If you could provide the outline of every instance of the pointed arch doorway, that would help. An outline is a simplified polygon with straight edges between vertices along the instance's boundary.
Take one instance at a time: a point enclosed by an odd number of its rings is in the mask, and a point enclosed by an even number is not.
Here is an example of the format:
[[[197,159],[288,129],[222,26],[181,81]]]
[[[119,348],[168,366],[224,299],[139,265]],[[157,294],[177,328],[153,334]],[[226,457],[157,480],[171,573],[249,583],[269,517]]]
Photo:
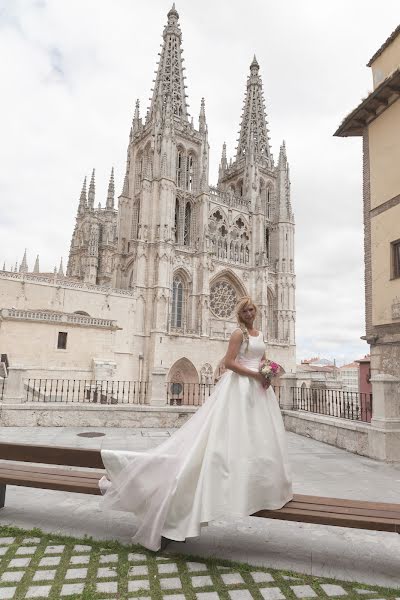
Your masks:
[[[170,369],[167,378],[167,403],[170,405],[191,405],[198,406],[201,402],[199,390],[200,390],[198,373],[192,362],[187,357],[182,357],[173,364]]]

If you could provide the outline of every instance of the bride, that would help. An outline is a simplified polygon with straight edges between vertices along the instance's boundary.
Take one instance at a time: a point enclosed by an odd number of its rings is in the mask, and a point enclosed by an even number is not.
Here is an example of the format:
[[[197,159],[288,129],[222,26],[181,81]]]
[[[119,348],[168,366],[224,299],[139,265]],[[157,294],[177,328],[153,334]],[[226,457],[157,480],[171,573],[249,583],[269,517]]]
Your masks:
[[[258,371],[260,361],[265,351],[262,333],[255,330],[253,324],[258,310],[250,298],[244,297],[238,304],[236,312],[239,328],[232,333],[224,362],[227,370],[219,381],[212,395],[184,425],[162,444],[146,452],[124,452],[102,449],[102,458],[108,475],[99,482],[105,507],[134,513],[138,526],[132,541],[154,551],[160,549],[162,537],[182,542],[187,538],[199,536],[201,527],[216,519],[229,516],[248,516],[262,509],[279,509],[293,498],[288,463],[284,426],[276,397],[272,388]]]

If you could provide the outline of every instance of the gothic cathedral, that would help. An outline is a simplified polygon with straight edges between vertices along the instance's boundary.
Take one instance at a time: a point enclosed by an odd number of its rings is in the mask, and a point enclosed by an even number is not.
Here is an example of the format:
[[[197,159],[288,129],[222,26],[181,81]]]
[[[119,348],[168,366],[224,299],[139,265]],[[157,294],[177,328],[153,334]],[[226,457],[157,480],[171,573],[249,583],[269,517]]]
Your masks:
[[[137,336],[144,361],[143,377],[151,378],[155,372],[164,372],[170,381],[182,379],[209,381],[225,351],[227,338],[235,326],[234,308],[238,298],[250,294],[259,306],[258,328],[263,332],[271,354],[289,370],[295,366],[295,310],[294,219],[290,197],[289,167],[283,142],[276,165],[270,148],[259,64],[255,57],[250,65],[236,156],[228,161],[225,143],[222,150],[217,186],[209,185],[209,155],[208,132],[204,99],[201,103],[198,128],[189,117],[181,46],[182,38],[178,13],[174,6],[169,12],[150,106],[143,121],[137,102],[129,137],[126,171],[117,211],[114,205],[114,175],[112,171],[105,208],[95,205],[95,179],[93,174],[87,191],[85,181],[81,194],[69,256],[67,277],[90,284],[134,291],[135,305],[132,335]]]

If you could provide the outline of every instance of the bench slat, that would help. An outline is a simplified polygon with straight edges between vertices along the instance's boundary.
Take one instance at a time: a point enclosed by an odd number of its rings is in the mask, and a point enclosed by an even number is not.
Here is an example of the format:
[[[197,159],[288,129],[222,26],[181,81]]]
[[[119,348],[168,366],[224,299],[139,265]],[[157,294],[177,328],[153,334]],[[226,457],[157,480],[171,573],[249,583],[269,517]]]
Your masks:
[[[17,444],[0,442],[0,459],[24,462],[30,462],[47,464],[75,466],[93,468],[105,468],[101,457],[101,451],[96,449],[90,449],[43,446],[34,446],[27,444]]]
[[[28,475],[32,473],[53,474],[69,477],[73,477],[94,479],[98,480],[98,478],[105,474],[105,471],[101,472],[93,470],[77,470],[49,467],[44,467],[41,465],[13,464],[5,463],[0,462],[0,474],[6,476],[15,472],[24,473]]]
[[[324,504],[345,507],[357,507],[375,510],[387,509],[396,511],[400,511],[400,504],[381,502],[365,501],[348,499],[334,498],[322,496],[323,497],[298,494],[294,494],[293,499],[294,501],[303,502],[310,504]]]
[[[400,519],[400,507],[397,511],[385,510],[375,510],[357,506],[351,507],[343,507],[334,505],[322,504],[309,504],[302,502],[291,501],[289,504],[291,509],[310,510],[322,512],[344,514],[375,518],[385,518]]]
[[[400,532],[400,519],[389,519],[381,518],[373,520],[355,515],[346,515],[338,513],[329,513],[310,510],[305,510],[291,509],[287,504],[284,508],[274,511],[263,510],[253,514],[252,516],[282,520],[337,526],[352,528],[375,530],[393,532]]]
[[[16,469],[0,469],[0,484],[39,488],[90,494],[100,495],[100,491],[98,487],[98,482],[104,473],[101,472],[96,473],[78,472],[68,472],[60,473],[58,469],[35,470],[34,468],[29,471],[22,469]]]

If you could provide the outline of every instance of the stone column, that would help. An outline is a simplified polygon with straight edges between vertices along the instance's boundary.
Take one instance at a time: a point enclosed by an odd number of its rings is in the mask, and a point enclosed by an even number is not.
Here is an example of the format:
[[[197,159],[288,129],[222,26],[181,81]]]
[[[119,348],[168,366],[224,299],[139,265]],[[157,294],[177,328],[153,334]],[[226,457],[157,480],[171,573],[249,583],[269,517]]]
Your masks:
[[[369,444],[369,456],[390,462],[400,462],[400,378],[385,374],[378,374],[371,377],[372,389],[372,412],[371,427],[368,438]]]
[[[5,388],[3,396],[3,403],[21,403],[25,401],[24,377],[26,373],[26,369],[17,366],[13,366],[8,368],[8,376],[5,382]]]
[[[296,373],[284,373],[280,378],[281,385],[280,390],[280,404],[281,410],[293,410],[293,395],[292,388],[296,387],[297,377]]]
[[[151,376],[149,395],[149,404],[155,406],[167,406],[167,400],[166,377],[167,369],[160,367],[153,369]]]

